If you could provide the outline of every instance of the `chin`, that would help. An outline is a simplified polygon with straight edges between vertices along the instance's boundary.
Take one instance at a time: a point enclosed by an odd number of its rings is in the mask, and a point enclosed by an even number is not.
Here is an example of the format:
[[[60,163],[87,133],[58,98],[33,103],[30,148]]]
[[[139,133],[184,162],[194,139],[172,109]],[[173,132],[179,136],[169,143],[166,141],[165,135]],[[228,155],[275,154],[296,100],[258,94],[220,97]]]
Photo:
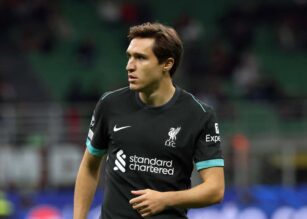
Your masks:
[[[129,86],[130,90],[135,91],[140,91],[141,89],[141,87],[136,85],[137,84],[131,84],[130,82]]]
[[[141,92],[143,91],[145,87],[144,88],[144,84],[143,86],[139,84],[135,83],[129,83],[129,86],[130,90]]]

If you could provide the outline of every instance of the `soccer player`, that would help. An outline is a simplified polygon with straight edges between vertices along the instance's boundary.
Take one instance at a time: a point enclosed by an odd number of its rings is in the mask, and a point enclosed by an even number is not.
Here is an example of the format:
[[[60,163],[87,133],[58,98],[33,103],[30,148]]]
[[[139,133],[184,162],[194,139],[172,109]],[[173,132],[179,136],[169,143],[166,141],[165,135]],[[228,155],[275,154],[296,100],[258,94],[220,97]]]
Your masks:
[[[223,199],[224,191],[224,174],[223,170],[224,162],[221,152],[219,130],[214,111],[207,105],[201,102],[194,96],[173,83],[172,78],[180,61],[183,49],[181,40],[173,28],[157,23],[146,23],[141,25],[131,27],[128,36],[130,43],[126,52],[128,59],[126,69],[128,73],[129,86],[103,94],[94,111],[90,125],[84,156],[82,160],[76,181],[74,203],[74,219],[85,219],[90,207],[100,174],[100,165],[102,157],[106,154],[106,182],[101,214],[101,219],[136,219],[140,218],[173,219],[186,218],[187,209],[208,206],[219,202]],[[190,178],[193,167],[194,162],[203,182],[195,187],[191,188]]]

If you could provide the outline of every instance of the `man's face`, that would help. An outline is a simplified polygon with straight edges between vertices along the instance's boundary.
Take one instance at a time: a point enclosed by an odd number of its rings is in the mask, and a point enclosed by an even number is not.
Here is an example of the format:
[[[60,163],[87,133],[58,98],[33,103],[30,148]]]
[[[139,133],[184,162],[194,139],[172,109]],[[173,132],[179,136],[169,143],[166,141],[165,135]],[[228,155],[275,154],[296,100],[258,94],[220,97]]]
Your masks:
[[[143,92],[150,91],[155,88],[159,86],[159,84],[163,78],[164,72],[163,74],[163,69],[164,63],[159,64],[158,60],[152,50],[155,40],[151,38],[134,38],[130,43],[127,50],[128,62],[126,68],[128,72],[128,78],[129,86],[131,90]]]

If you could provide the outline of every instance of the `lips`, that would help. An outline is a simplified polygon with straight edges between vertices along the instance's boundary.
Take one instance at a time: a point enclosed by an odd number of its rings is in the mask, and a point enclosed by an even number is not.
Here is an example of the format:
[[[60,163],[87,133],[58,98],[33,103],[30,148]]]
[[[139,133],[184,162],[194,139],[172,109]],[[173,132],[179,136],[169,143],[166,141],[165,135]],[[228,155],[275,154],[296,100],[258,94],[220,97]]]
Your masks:
[[[132,75],[129,74],[128,77],[128,81],[130,82],[134,81],[138,79],[136,76]]]

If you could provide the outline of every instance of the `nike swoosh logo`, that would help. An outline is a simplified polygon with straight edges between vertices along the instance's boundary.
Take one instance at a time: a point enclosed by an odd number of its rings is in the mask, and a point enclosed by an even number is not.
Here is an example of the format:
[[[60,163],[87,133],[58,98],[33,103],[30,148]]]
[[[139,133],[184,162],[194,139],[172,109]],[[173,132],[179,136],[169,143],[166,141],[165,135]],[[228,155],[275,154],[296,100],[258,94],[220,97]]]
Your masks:
[[[123,129],[130,128],[131,126],[115,127],[117,126],[115,125],[113,129],[114,133],[115,132],[119,131]]]

